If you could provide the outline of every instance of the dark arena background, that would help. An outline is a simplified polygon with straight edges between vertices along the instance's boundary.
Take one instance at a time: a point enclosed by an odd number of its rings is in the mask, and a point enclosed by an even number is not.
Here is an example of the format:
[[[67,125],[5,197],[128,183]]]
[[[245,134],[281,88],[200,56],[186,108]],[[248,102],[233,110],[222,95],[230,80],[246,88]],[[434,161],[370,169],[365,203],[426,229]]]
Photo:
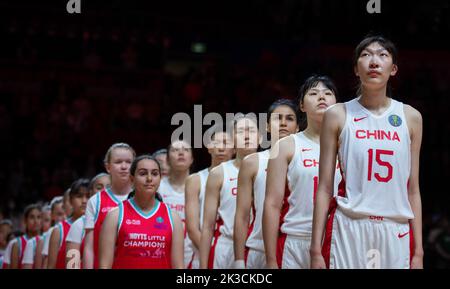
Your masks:
[[[450,126],[450,52],[447,38],[450,33],[450,2],[445,0],[409,1],[381,1],[381,13],[367,13],[367,1],[279,0],[225,1],[118,1],[81,0],[81,13],[69,14],[66,10],[67,0],[47,1],[1,0],[0,7],[0,149],[2,156],[0,175],[0,218],[11,218],[18,229],[23,208],[30,203],[46,202],[63,193],[77,177],[91,177],[104,170],[102,160],[107,149],[114,142],[127,142],[140,154],[153,152],[168,145],[172,131],[177,127],[170,124],[172,116],[179,111],[193,115],[195,103],[203,105],[203,115],[212,111],[224,115],[228,112],[265,112],[270,103],[280,97],[295,98],[300,84],[312,73],[331,75],[339,90],[339,101],[343,102],[355,97],[357,81],[352,68],[353,49],[368,32],[380,33],[394,41],[399,51],[399,72],[393,81],[394,97],[418,109],[423,117],[423,137],[420,168],[420,180],[423,208],[425,268],[450,268],[450,231],[449,218],[450,196],[447,182],[450,178],[449,148]],[[206,149],[195,149],[193,172],[206,167],[209,161]],[[444,252],[435,249],[438,242]]]

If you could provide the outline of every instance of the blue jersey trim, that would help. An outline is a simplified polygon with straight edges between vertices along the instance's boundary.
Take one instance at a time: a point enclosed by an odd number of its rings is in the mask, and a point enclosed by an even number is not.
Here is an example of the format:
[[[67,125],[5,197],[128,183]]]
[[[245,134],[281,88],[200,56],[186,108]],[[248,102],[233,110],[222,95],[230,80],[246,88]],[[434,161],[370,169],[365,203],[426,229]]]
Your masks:
[[[129,199],[129,201],[131,205],[138,214],[142,217],[146,219],[148,219],[150,218],[156,213],[160,206],[160,202],[156,199],[155,200],[155,204],[153,208],[149,213],[145,214],[136,204],[134,200],[134,196],[133,198]]]

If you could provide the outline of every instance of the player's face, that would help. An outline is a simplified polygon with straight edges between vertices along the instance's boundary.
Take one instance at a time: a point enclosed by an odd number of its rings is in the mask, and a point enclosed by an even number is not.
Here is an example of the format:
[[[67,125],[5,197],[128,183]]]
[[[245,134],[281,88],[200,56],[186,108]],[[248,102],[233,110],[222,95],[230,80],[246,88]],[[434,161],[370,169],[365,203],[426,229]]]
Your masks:
[[[63,203],[59,203],[55,205],[51,213],[52,215],[52,219],[54,222],[56,224],[62,221],[63,221],[66,216],[66,215],[65,211],[63,207]]]
[[[41,221],[41,213],[39,210],[35,209],[33,209],[29,214],[26,220],[26,225],[27,229],[29,232],[38,233],[41,229],[42,224]]]
[[[308,90],[304,97],[300,107],[301,111],[306,113],[310,117],[318,116],[322,117],[328,107],[336,103],[336,98],[332,90],[327,87],[320,81],[316,86]]]
[[[42,227],[42,232],[45,232],[50,228],[51,224],[51,212],[49,211],[42,211],[41,215]]]
[[[297,122],[297,118],[295,112],[288,106],[284,105],[280,105],[273,111],[270,117],[269,124],[270,124],[269,129],[270,134],[271,132],[271,137],[277,140],[297,132],[299,128]]]
[[[355,74],[359,77],[362,84],[367,87],[376,88],[380,86],[386,85],[388,81],[390,76],[394,76],[397,71],[397,66],[393,62],[392,55],[382,46],[378,42],[374,42],[368,46],[363,50],[359,56],[355,70]]]
[[[137,194],[143,193],[147,195],[154,195],[158,188],[161,180],[161,176],[158,165],[155,161],[148,159],[142,159],[137,165],[135,173],[130,177],[133,183]]]
[[[129,182],[129,170],[132,162],[134,158],[132,153],[129,149],[123,148],[115,148],[111,153],[110,162],[106,164],[106,168],[107,172],[111,175],[111,180],[118,180],[122,182]]]
[[[234,146],[232,137],[227,133],[225,132],[219,132],[215,133],[213,138],[208,146],[208,150],[212,157],[213,158],[221,162],[227,161],[231,159],[233,157],[234,151]]]
[[[51,216],[52,220],[54,223],[55,224],[64,220],[65,216],[66,216],[65,212],[63,208],[63,204],[61,203],[59,203],[55,205],[54,204],[53,208],[51,212]]]
[[[192,164],[193,162],[192,150],[191,146],[187,143],[183,141],[176,141],[172,143],[172,144],[169,151],[169,162],[171,169],[180,170],[188,170]]]
[[[97,192],[101,191],[107,187],[111,186],[111,182],[109,174],[104,176],[100,177],[94,182],[93,187],[93,192],[91,192],[91,195]]]
[[[161,176],[167,176],[169,173],[169,167],[167,159],[167,154],[160,154],[155,157],[159,163],[161,167]]]
[[[71,203],[73,210],[73,214],[79,217],[80,216],[84,214],[86,209],[88,198],[89,193],[87,188],[83,187],[81,187],[76,195],[72,196],[71,199]]]
[[[247,118],[243,118],[238,120],[235,126],[235,138],[236,150],[243,150],[249,152],[257,150],[259,143],[259,133],[257,125],[254,120]]]
[[[65,217],[66,217],[71,215],[73,211],[73,209],[72,205],[70,201],[70,198],[66,197],[68,198],[64,198],[63,206]]]

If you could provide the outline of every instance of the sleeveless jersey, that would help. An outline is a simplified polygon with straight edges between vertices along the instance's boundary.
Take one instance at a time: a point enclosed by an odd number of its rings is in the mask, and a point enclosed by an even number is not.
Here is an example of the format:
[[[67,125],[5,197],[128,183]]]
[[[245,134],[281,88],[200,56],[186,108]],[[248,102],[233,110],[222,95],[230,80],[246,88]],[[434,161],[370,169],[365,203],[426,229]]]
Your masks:
[[[18,268],[21,269],[22,269],[22,264],[24,253],[26,246],[27,242],[31,239],[25,234],[17,238],[17,240],[19,252],[19,259]]]
[[[118,231],[115,254],[113,265],[114,269],[171,269],[171,253],[173,226],[170,209],[166,204],[156,200],[155,206],[153,210],[146,214],[137,206],[133,198],[123,202],[119,206]]]
[[[266,150],[258,153],[258,171],[254,181],[253,188],[253,199],[252,210],[254,218],[252,223],[250,227],[250,234],[247,240],[246,247],[265,252],[262,231],[262,221],[266,187],[267,169],[269,158],[270,157],[269,150]]]
[[[108,212],[118,206],[121,202],[111,191],[110,187],[106,187],[105,189],[100,192],[96,194],[97,201],[97,205],[95,221],[94,228],[94,269],[98,268],[98,254],[99,238],[101,227]]]
[[[312,220],[315,197],[318,185],[320,145],[307,137],[302,131],[292,135],[295,145],[295,151],[291,161],[288,166],[287,179],[287,186],[285,194],[286,210],[282,213],[281,232],[290,235],[301,237],[311,237],[312,233]],[[338,165],[336,165],[334,185],[333,192],[329,192],[334,196],[337,191],[341,176]]]
[[[378,116],[373,114],[359,103],[358,98],[345,103],[346,113],[346,121],[339,138],[339,156],[345,182],[345,196],[338,196],[337,201],[339,208],[346,212],[372,216],[380,216],[405,220],[414,218],[408,198],[408,181],[411,167],[410,138],[402,103],[392,99],[389,108],[382,114]]]
[[[69,218],[58,224],[59,232],[60,236],[59,249],[57,257],[56,267],[54,268],[59,269],[64,269],[66,268],[65,264],[66,258],[66,238],[71,226],[73,222],[72,219]]]
[[[238,173],[239,171],[234,164],[234,160],[230,160],[221,164],[223,171],[223,180],[222,187],[220,193],[220,202],[218,210],[219,219],[218,224],[219,224],[218,229],[221,234],[230,239],[233,239],[234,220],[236,209],[236,199],[237,191]]]

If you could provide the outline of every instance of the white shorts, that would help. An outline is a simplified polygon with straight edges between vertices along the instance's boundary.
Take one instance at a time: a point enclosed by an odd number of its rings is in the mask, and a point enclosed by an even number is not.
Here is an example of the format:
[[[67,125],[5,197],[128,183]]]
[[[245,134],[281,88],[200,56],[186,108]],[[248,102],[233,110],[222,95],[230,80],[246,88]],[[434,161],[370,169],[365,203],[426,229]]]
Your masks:
[[[375,216],[350,216],[337,209],[334,214],[331,214],[327,227],[323,251],[325,261],[330,268],[343,269],[361,269],[370,268],[393,269],[409,269],[410,263],[410,227],[407,220],[401,221],[395,221],[391,219]]]
[[[184,240],[184,262],[185,268],[188,268],[193,258],[194,251],[193,246],[194,246],[192,242],[186,234],[186,236]]]
[[[247,258],[246,261],[246,268],[249,269],[265,269],[266,267],[266,257],[265,252],[257,250],[250,248],[248,252]]]
[[[234,253],[233,240],[222,235],[220,235],[215,243],[211,248],[209,260],[208,268],[217,269],[231,269],[233,265],[234,261]]]
[[[311,237],[300,237],[291,235],[287,235],[285,240],[280,242],[281,249],[280,253],[283,255],[276,257],[281,258],[281,269],[310,269],[310,249]]]

